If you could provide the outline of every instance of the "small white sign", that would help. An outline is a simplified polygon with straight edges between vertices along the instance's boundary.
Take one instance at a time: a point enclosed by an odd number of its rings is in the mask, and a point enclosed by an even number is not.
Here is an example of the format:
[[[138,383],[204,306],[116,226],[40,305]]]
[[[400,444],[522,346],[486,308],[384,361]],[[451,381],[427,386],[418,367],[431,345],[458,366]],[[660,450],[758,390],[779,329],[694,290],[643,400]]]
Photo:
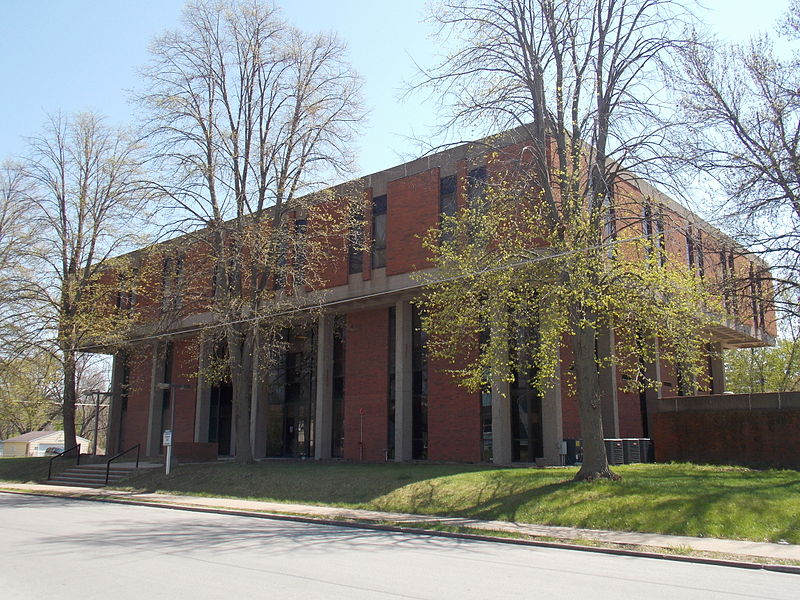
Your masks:
[[[163,431],[162,444],[164,446],[171,446],[172,444],[172,431],[170,430],[165,430]]]

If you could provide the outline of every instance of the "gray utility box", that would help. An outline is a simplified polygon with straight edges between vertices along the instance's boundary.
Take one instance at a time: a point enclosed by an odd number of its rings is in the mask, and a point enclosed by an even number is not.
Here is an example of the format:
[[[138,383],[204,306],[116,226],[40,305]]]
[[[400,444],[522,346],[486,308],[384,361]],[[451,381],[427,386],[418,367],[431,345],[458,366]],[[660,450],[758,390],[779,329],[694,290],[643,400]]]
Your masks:
[[[624,464],[638,463],[642,462],[640,439],[636,438],[622,438],[623,447]]]
[[[640,448],[640,453],[642,462],[649,463],[655,462],[654,449],[653,441],[649,438],[639,438]]]
[[[604,442],[605,445],[608,463],[611,465],[619,465],[624,463],[624,447],[622,439],[605,439]]]

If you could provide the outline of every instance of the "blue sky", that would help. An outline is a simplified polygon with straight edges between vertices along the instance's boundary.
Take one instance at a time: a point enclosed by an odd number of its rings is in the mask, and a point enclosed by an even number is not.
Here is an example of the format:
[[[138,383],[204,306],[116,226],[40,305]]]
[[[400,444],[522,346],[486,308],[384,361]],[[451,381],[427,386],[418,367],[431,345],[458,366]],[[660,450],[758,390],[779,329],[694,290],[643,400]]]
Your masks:
[[[157,34],[177,25],[183,0],[0,0],[0,79],[3,83],[0,95],[0,161],[24,152],[24,136],[35,134],[49,113],[92,110],[107,116],[112,124],[131,124],[134,110],[127,102],[129,91],[138,87],[137,70],[147,61],[149,41]],[[420,95],[401,102],[398,97],[404,83],[415,75],[414,61],[429,65],[436,50],[429,41],[430,26],[420,22],[427,0],[283,0],[280,4],[288,20],[308,31],[332,28],[349,44],[351,61],[365,78],[365,98],[372,113],[361,141],[359,174],[381,170],[414,156],[416,147],[409,138],[423,136],[436,119],[435,103]],[[722,36],[740,41],[756,31],[770,29],[787,5],[789,0],[701,0],[708,9],[705,21]]]

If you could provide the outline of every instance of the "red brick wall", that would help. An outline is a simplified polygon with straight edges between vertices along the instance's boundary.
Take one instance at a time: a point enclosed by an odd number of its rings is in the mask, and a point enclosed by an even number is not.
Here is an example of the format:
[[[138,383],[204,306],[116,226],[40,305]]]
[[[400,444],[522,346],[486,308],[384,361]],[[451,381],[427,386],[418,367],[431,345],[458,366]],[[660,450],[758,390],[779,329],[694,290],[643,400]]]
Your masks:
[[[309,271],[316,275],[313,287],[331,287],[348,284],[347,248],[345,239],[339,230],[346,210],[346,200],[330,200],[308,208],[308,236],[311,242],[309,245],[314,248],[327,247],[327,253],[316,253],[307,257]]]
[[[439,215],[439,167],[415,175],[389,182],[387,188],[387,275],[393,275],[429,267],[429,254],[422,246],[422,236],[432,227],[438,223]]]
[[[142,348],[131,355],[130,362],[130,382],[131,386],[128,397],[127,410],[124,423],[124,429],[121,433],[123,443],[126,449],[136,444],[142,444],[142,454],[146,453],[147,431],[151,388],[152,362],[152,348]]]
[[[360,412],[363,408],[363,459],[367,461],[385,461],[387,444],[388,398],[388,308],[347,314],[345,346],[344,450],[344,458],[355,460],[360,458]]]
[[[459,386],[451,375],[445,372],[448,365],[440,361],[430,360],[429,365],[428,394],[428,417],[429,459],[436,461],[481,461],[480,404],[480,395],[469,391]]]
[[[573,373],[570,369],[574,363],[572,351],[568,347],[562,346],[561,353],[561,396],[563,427],[563,438],[581,438],[579,412],[577,398],[574,393]]]
[[[190,389],[174,389],[176,407],[174,441],[179,442],[192,442],[194,438],[195,417],[196,409],[196,376],[198,368],[197,345],[193,340],[182,339],[173,341],[173,357],[172,384],[190,384]]]
[[[654,440],[657,462],[679,461],[719,464],[737,464],[762,467],[800,468],[800,452],[797,447],[800,436],[800,408],[784,409],[734,410],[667,412],[656,414]]]

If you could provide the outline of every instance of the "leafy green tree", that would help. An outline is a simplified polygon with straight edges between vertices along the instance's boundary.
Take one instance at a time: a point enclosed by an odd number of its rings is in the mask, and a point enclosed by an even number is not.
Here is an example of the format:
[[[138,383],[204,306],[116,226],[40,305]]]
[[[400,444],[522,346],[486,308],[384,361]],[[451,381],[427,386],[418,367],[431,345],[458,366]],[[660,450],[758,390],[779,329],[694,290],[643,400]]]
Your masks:
[[[60,399],[61,374],[59,362],[48,353],[41,351],[29,356],[10,360],[0,368],[0,439],[4,439],[32,431],[36,431],[59,424],[61,408]]]
[[[725,352],[726,388],[735,393],[755,393],[800,391],[800,340],[779,339],[774,347],[732,350]]]
[[[124,132],[109,128],[97,114],[81,113],[70,117],[52,116],[39,135],[31,138],[29,154],[23,166],[26,185],[25,211],[32,224],[33,233],[25,255],[30,274],[24,282],[28,317],[40,325],[36,342],[59,360],[62,368],[62,414],[66,449],[75,446],[78,365],[81,352],[91,346],[98,350],[122,340],[133,319],[132,313],[115,310],[111,302],[119,289],[119,279],[107,276],[108,259],[143,243],[148,203],[151,198],[142,176],[143,164],[140,144]]]

